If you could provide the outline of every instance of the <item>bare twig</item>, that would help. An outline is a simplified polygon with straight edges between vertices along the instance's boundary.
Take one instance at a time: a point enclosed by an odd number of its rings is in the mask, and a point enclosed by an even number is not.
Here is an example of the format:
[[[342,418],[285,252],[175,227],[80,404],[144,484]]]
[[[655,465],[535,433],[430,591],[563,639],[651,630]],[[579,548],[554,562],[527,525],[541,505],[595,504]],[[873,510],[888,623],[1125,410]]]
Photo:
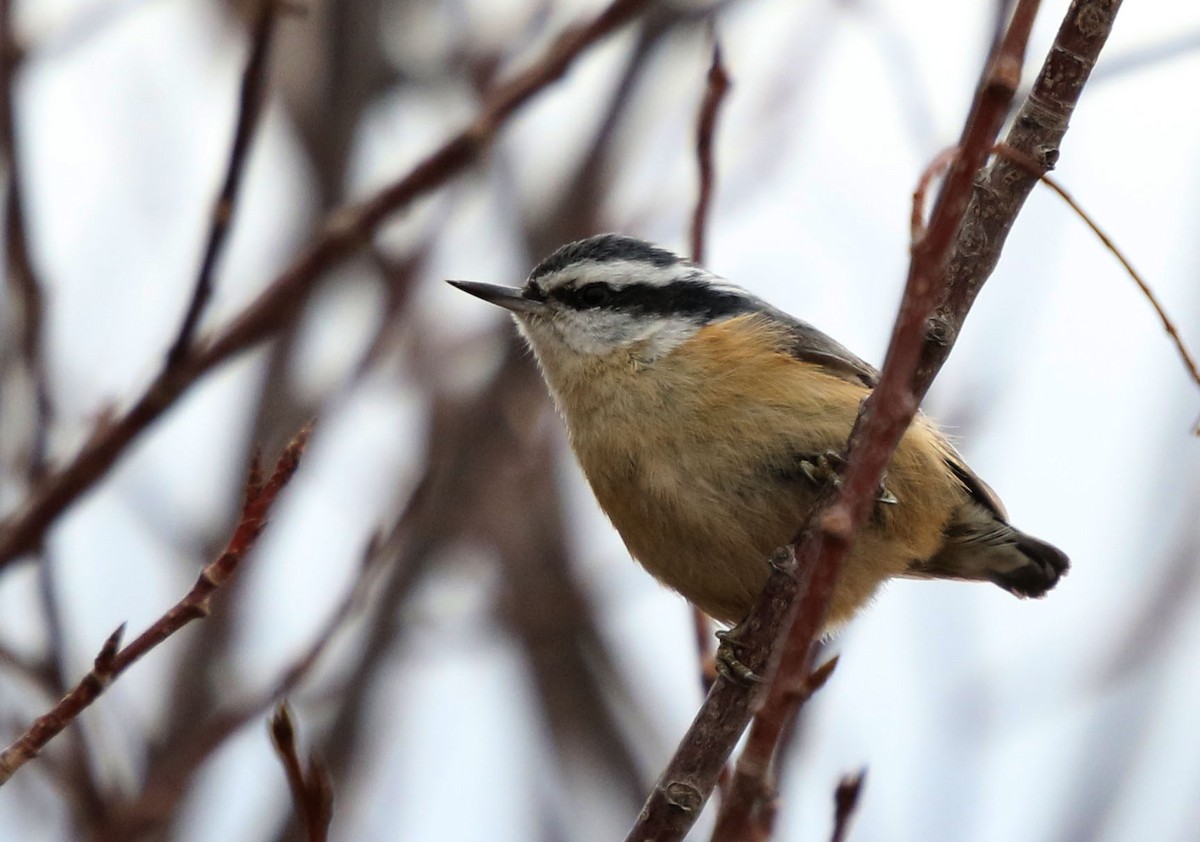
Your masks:
[[[1028,156],[1003,144],[999,144],[994,151],[1018,164],[1057,194],[1091,230],[1102,243],[1116,258],[1152,306],[1175,346],[1179,355],[1193,382],[1200,386],[1200,370],[1194,357],[1189,351],[1181,334],[1161,303],[1148,284],[1115,243],[1064,187],[1039,168],[1037,162]],[[1200,433],[1200,428],[1195,432]]]
[[[691,226],[691,259],[698,264],[703,264],[705,259],[706,228],[715,184],[714,173],[714,136],[718,115],[731,83],[723,63],[720,45],[714,34],[714,39],[711,64],[707,76],[707,87],[698,117],[696,151],[699,175],[699,189]]]
[[[241,79],[236,124],[223,182],[213,207],[202,260],[185,315],[177,335],[167,353],[166,362],[168,368],[176,365],[187,352],[206,306],[212,294],[216,263],[230,230],[250,146],[265,97],[269,53],[276,22],[282,7],[279,0],[259,0],[250,36],[250,49]]]
[[[731,83],[722,59],[720,44],[713,31],[712,57],[707,77],[706,89],[697,120],[696,151],[699,181],[698,193],[691,224],[691,260],[702,265],[705,259],[706,234],[715,184],[714,139],[716,124],[720,109]],[[711,688],[716,672],[712,649],[712,624],[708,617],[697,608],[693,608],[693,619],[701,669],[701,683],[705,694]]]
[[[38,754],[42,748],[100,696],[109,685],[136,661],[189,623],[208,615],[213,594],[232,577],[246,553],[252,548],[265,525],[268,512],[279,494],[295,473],[311,430],[306,427],[297,435],[280,456],[272,476],[264,482],[257,461],[252,465],[240,520],[225,550],[213,561],[205,565],[192,589],[133,642],[121,649],[124,623],[108,638],[95,660],[93,669],[47,713],[37,719],[25,733],[0,754],[0,785],[6,782],[16,770]]]
[[[913,194],[912,210],[910,225],[910,242],[915,243],[923,239],[927,232],[925,218],[925,211],[928,193],[933,183],[949,169],[958,153],[958,147],[954,146],[944,150],[937,155],[923,171]]]
[[[173,366],[165,367],[133,405],[120,417],[97,428],[74,458],[60,469],[49,474],[17,511],[0,523],[0,568],[34,548],[54,519],[109,470],[129,444],[207,372],[270,337],[297,318],[308,295],[325,271],[357,250],[384,221],[410,205],[413,200],[437,188],[480,158],[506,121],[533,96],[559,78],[580,54],[643,11],[651,0],[616,0],[586,26],[562,33],[534,65],[492,93],[477,120],[414,167],[409,174],[366,201],[334,212],[307,248],[255,301],[211,340],[196,345]]]
[[[331,783],[324,765],[313,753],[305,765],[298,756],[295,728],[289,708],[286,704],[280,702],[269,722],[269,729],[273,744],[284,768],[296,813],[306,833],[309,842],[325,842],[332,817],[333,796]]]
[[[914,261],[936,271],[932,279],[915,272],[915,280],[933,288],[940,301],[932,317],[921,324],[924,337],[916,376],[902,386],[902,416],[915,410],[914,396],[923,395],[950,350],[974,298],[994,268],[1006,235],[1035,180],[997,158],[980,176],[963,213],[959,205],[962,174],[970,181],[977,166],[961,155],[944,186],[927,235],[914,251]],[[718,679],[676,753],[660,777],[628,839],[680,839],[698,815],[748,718],[757,688],[739,685],[722,676]],[[1073,110],[1092,67],[1110,32],[1119,4],[1113,0],[1074,0],[1028,99],[1018,113],[1006,142],[1034,152],[1036,160],[1052,162]],[[810,559],[797,574],[793,553],[783,552],[772,559],[774,568],[754,610],[740,627],[741,661],[759,675],[768,669],[771,646],[784,619],[791,614],[793,598],[812,571]],[[835,517],[822,515],[819,526],[842,542],[849,524],[844,506]],[[966,219],[951,235],[955,243],[948,260],[930,259],[945,253],[940,244],[947,224],[938,217]],[[897,331],[908,338],[917,310],[906,303],[898,320]],[[1019,67],[998,68],[1009,85]],[[994,102],[1004,91],[984,91],[984,98]],[[978,151],[978,136],[959,145]],[[806,624],[820,626],[805,605]],[[1000,120],[1004,110],[989,106],[986,110]],[[885,404],[876,398],[874,413]],[[854,483],[863,483],[865,474],[860,473]],[[808,586],[809,594],[821,590]],[[934,283],[941,276],[947,284]]]
[[[212,715],[200,725],[180,734],[168,751],[162,751],[152,758],[144,776],[142,790],[124,803],[109,804],[102,829],[96,834],[98,839],[123,839],[138,838],[152,832],[176,814],[177,805],[186,794],[197,768],[203,763],[234,734],[300,688],[319,662],[335,636],[361,606],[385,555],[377,541],[365,550],[363,565],[357,578],[305,651],[296,658],[272,687],[257,697]]]
[[[834,794],[835,808],[834,828],[831,837],[831,842],[844,842],[847,837],[850,822],[857,808],[865,780],[867,770],[863,769],[852,775],[846,775],[839,782]]]

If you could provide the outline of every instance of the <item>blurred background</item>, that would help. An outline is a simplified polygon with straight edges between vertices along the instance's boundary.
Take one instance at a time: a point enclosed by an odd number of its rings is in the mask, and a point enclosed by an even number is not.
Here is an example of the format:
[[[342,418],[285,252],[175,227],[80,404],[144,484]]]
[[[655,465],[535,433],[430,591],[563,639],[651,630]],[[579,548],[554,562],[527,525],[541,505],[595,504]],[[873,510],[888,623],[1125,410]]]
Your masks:
[[[229,538],[251,449],[273,456],[306,420],[317,419],[309,454],[254,552],[204,619],[154,649],[0,792],[0,840],[267,840],[301,838],[266,726],[274,686],[332,630],[329,644],[288,694],[303,746],[320,754],[334,786],[334,840],[606,840],[622,838],[702,698],[691,609],[633,564],[584,483],[530,361],[501,315],[442,283],[447,277],[514,284],[560,243],[614,229],[684,252],[696,192],[695,128],[715,26],[733,82],[716,133],[717,188],[708,235],[708,267],[822,328],[872,362],[880,363],[905,278],[911,191],[928,160],[956,140],[1003,3],[924,0],[731,0],[661,4],[591,49],[504,126],[484,159],[392,220],[352,259],[323,275],[294,324],[204,378],[53,526],[43,549],[0,574],[0,741],[7,744],[83,675],[116,625],[138,633],[174,603]],[[835,676],[806,709],[783,785],[779,839],[828,839],[837,778],[867,766],[854,840],[1191,840],[1200,821],[1200,577],[1200,442],[1191,434],[1200,402],[1154,313],[1112,257],[1053,194],[1036,190],[926,405],[1006,502],[1015,524],[1069,552],[1072,572],[1046,600],[1025,603],[984,585],[897,581],[830,645],[843,656]],[[189,299],[229,149],[256,3],[207,0],[16,0],[10,7],[20,56],[12,86],[17,160],[31,260],[46,299],[41,356],[52,414],[43,424],[20,345],[21,299],[10,277],[0,297],[0,504],[10,513],[28,494],[30,453],[67,461],[99,422],[128,407],[157,373]],[[391,183],[479,112],[494,84],[529,66],[566,26],[593,16],[603,4],[544,0],[307,0],[277,23],[266,101],[201,334],[221,330],[296,257],[331,210]],[[1191,103],[1200,73],[1200,6],[1148,0],[1126,4],[1067,135],[1057,175],[1133,259],[1193,344],[1200,343],[1200,112]],[[1027,82],[1045,54],[1067,0],[1046,0],[1030,47]]]

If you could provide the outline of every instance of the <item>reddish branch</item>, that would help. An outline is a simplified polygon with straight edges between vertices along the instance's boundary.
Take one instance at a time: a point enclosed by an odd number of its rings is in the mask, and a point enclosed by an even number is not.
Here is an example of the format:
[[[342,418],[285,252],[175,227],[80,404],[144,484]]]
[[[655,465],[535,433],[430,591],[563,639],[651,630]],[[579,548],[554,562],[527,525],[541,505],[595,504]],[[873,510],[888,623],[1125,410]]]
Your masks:
[[[268,724],[273,744],[284,768],[296,813],[304,829],[309,842],[325,842],[332,817],[333,792],[327,771],[315,754],[310,754],[307,765],[300,760],[297,749],[295,728],[289,708],[281,702]]]
[[[92,670],[48,712],[36,719],[26,732],[0,754],[0,785],[4,784],[17,769],[36,756],[44,746],[98,698],[110,684],[135,662],[192,621],[206,617],[210,613],[212,597],[234,574],[243,558],[253,546],[264,528],[269,510],[298,467],[311,430],[305,427],[289,444],[281,455],[270,478],[264,482],[258,459],[252,464],[240,519],[226,548],[217,558],[205,565],[191,590],[128,646],[121,648],[124,623],[107,639],[96,658]]]
[[[705,245],[707,224],[715,181],[714,170],[714,139],[716,123],[721,107],[730,87],[730,79],[724,66],[719,42],[714,40],[711,64],[707,76],[707,87],[699,114],[697,129],[696,151],[699,174],[699,188],[697,201],[694,210],[691,231],[691,258],[697,265],[705,262]]]
[[[175,740],[168,751],[162,751],[153,756],[144,776],[142,790],[126,800],[108,804],[104,816],[104,829],[96,838],[111,839],[140,838],[150,833],[174,814],[192,781],[196,770],[235,733],[297,690],[308,677],[337,633],[361,605],[384,556],[383,547],[376,541],[365,553],[363,566],[355,582],[305,651],[284,671],[275,685],[255,698],[218,712]]]
[[[1012,96],[1035,3],[1019,3],[1003,45],[988,65],[960,145],[963,151],[945,180],[925,236],[914,247],[908,283],[881,380],[852,435],[849,460],[837,503],[813,517],[808,540],[800,541],[799,565],[787,549],[775,555],[771,577],[755,608],[739,630],[739,655],[750,670],[769,673],[771,653],[781,653],[778,670],[747,748],[747,757],[716,838],[749,838],[757,807],[766,800],[777,736],[789,720],[809,666],[809,643],[823,625],[828,599],[856,523],[861,521],[891,452],[956,339],[971,303],[995,266],[1008,231],[1036,179],[999,157],[981,171]],[[657,784],[628,840],[679,840],[695,821],[749,716],[756,689],[720,677]],[[1017,115],[1006,141],[1048,167],[1057,157],[1059,144],[1088,75],[1112,27],[1120,0],[1074,0],[1029,96]],[[787,617],[786,647],[775,643]]]
[[[166,355],[167,368],[176,365],[187,352],[205,308],[212,294],[215,266],[229,232],[250,146],[265,97],[269,52],[277,18],[282,6],[279,0],[260,0],[251,32],[251,46],[241,81],[235,131],[222,186],[212,210],[210,225],[200,268],[186,312],[177,336]]]
[[[297,318],[312,288],[327,270],[359,249],[385,220],[408,207],[413,200],[437,188],[479,159],[514,112],[540,91],[561,77],[580,54],[651,5],[650,0],[616,0],[586,26],[564,32],[531,67],[494,91],[473,123],[426,158],[406,175],[365,202],[335,211],[299,257],[241,314],[207,342],[202,338],[173,365],[164,368],[135,403],[123,415],[97,428],[71,462],[46,476],[19,509],[0,523],[0,568],[37,547],[48,526],[86,490],[104,476],[131,442],[207,372],[279,332]]]
[[[856,533],[870,518],[875,496],[890,458],[917,410],[923,391],[913,385],[929,320],[944,288],[943,271],[966,210],[976,175],[986,163],[1019,84],[1026,45],[1038,5],[1037,0],[1021,0],[998,50],[989,61],[962,134],[959,153],[946,176],[923,238],[913,244],[908,279],[879,382],[865,404],[849,441],[845,474],[833,505],[813,518],[795,542],[799,567],[811,571],[786,635],[776,647],[780,657],[776,676],[752,725],[745,749],[736,767],[730,794],[713,839],[741,839],[753,824],[758,806],[771,798],[773,757],[783,732],[799,701],[799,691],[811,670],[811,647],[824,626],[833,594]]]
[[[693,214],[691,229],[691,260],[698,264],[704,264],[706,235],[715,181],[714,140],[717,118],[731,83],[723,63],[720,45],[714,36],[712,58],[708,72],[705,94],[700,107],[697,123],[696,150],[699,179],[698,195]],[[695,637],[700,658],[702,687],[706,693],[711,687],[716,675],[715,662],[712,655],[712,624],[704,613],[694,607],[693,614]]]

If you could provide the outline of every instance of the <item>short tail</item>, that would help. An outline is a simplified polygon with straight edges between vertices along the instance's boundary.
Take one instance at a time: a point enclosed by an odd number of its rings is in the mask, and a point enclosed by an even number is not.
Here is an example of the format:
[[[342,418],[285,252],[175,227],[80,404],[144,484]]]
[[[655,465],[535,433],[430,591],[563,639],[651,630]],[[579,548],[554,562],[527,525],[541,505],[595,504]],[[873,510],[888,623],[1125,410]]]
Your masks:
[[[923,578],[943,578],[982,581],[989,581],[1020,597],[1040,597],[1053,588],[1069,568],[1069,558],[1056,547],[1024,533],[1001,520],[991,511],[973,502],[964,508],[946,530],[946,540],[941,550],[930,559],[914,563],[908,575]]]

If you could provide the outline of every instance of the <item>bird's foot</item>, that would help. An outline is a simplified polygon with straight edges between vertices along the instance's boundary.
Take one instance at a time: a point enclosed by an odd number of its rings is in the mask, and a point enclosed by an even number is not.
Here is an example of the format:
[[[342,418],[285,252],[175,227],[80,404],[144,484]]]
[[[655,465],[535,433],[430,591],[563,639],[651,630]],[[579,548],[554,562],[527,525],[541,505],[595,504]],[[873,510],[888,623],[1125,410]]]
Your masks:
[[[746,645],[737,639],[739,627],[735,626],[733,629],[717,631],[716,636],[719,642],[715,655],[715,665],[717,672],[732,682],[746,686],[750,686],[763,683],[765,679],[755,672],[743,662],[739,658],[737,651],[746,649]]]
[[[811,460],[806,459],[800,462],[800,469],[813,484],[820,486],[828,485],[836,489],[840,487],[842,480],[841,473],[846,464],[844,458],[835,451],[827,451]],[[877,491],[875,499],[877,503],[884,505],[895,505],[899,503],[898,498],[882,483]]]

